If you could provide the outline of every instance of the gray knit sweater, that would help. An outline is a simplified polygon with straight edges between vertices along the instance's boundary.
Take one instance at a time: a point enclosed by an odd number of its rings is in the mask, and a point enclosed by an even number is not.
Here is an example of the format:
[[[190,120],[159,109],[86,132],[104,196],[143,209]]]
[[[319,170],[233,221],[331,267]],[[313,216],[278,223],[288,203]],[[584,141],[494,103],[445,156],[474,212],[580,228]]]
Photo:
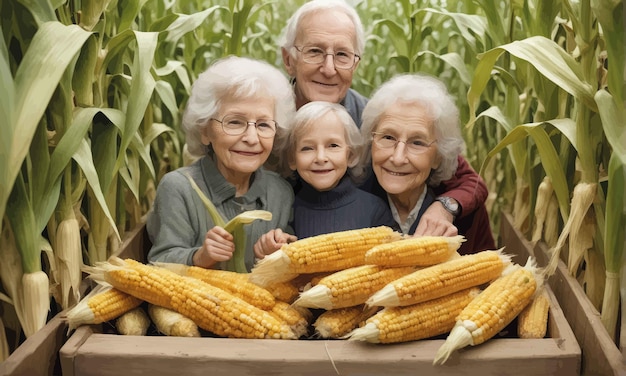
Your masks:
[[[147,219],[147,230],[152,246],[148,254],[148,260],[193,265],[193,253],[200,248],[207,231],[215,225],[197,193],[192,188],[185,174],[189,174],[226,220],[229,220],[241,212],[249,210],[267,210],[273,213],[271,222],[258,220],[246,226],[247,238],[245,259],[246,269],[251,270],[255,261],[253,245],[261,235],[272,229],[280,228],[289,232],[288,223],[294,196],[293,191],[289,183],[276,174],[261,168],[253,174],[248,192],[243,196],[235,197],[235,187],[225,180],[210,157],[206,156],[189,166],[181,168],[166,174],[159,183],[155,201]]]

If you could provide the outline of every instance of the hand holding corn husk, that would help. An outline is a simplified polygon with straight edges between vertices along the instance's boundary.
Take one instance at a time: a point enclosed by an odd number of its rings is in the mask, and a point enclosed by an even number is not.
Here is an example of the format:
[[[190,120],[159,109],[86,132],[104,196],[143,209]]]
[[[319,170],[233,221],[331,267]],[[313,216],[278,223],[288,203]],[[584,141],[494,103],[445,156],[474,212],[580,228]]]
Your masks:
[[[197,257],[200,265],[204,265],[211,260],[216,262],[223,261],[227,261],[226,268],[228,270],[242,273],[246,273],[247,269],[244,262],[246,245],[246,235],[243,225],[249,224],[258,219],[268,221],[272,219],[272,213],[267,211],[259,210],[253,210],[242,213],[227,222],[220,214],[217,209],[196,184],[192,177],[188,175],[187,177],[192,187],[199,196],[206,208],[216,226],[207,232],[206,239]],[[202,262],[203,256],[210,258]],[[194,262],[196,259],[196,255],[194,255]]]

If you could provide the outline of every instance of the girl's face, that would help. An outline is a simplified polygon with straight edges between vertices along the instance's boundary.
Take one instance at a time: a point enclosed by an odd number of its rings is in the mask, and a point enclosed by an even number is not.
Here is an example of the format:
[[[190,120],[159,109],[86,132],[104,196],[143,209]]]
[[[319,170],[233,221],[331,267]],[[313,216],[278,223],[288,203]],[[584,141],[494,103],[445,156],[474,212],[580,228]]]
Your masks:
[[[396,103],[388,108],[381,117],[379,122],[374,131],[380,135],[385,135],[385,138],[399,140],[394,146],[385,148],[378,145],[376,141],[372,141],[372,167],[379,183],[388,194],[401,198],[405,198],[415,195],[419,196],[424,188],[432,169],[438,168],[439,162],[436,139],[433,122],[425,108],[411,103]],[[417,152],[406,146],[410,143],[417,145],[430,145]]]
[[[264,164],[270,155],[274,142],[274,136],[268,138],[260,137],[254,124],[249,124],[242,134],[236,135],[230,135],[225,133],[221,123],[217,120],[222,121],[226,115],[239,115],[251,122],[256,122],[261,119],[274,120],[274,99],[263,97],[259,98],[239,99],[232,98],[223,101],[219,113],[215,116],[215,120],[209,120],[209,124],[202,133],[202,144],[211,145],[215,153],[217,167],[229,182],[239,178],[249,176]]]
[[[297,130],[298,134],[294,155],[289,164],[290,168],[297,171],[300,177],[319,191],[326,191],[334,188],[345,174],[353,158],[351,150],[347,142],[345,128],[335,114],[328,111],[323,117],[303,125],[301,129]]]

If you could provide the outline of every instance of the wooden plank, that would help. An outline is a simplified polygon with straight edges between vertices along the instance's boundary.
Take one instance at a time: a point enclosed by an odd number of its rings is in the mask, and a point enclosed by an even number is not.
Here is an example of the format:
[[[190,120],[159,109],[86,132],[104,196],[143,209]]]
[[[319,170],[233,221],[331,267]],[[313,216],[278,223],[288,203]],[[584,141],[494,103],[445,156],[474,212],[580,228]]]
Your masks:
[[[131,258],[145,263],[148,250],[150,246],[146,230],[145,223],[142,223],[124,234],[124,239],[120,247],[120,252],[118,256],[122,258]]]
[[[449,375],[506,374],[511,376],[542,375],[558,375],[569,376],[578,374],[580,363],[579,353],[572,352],[567,340],[556,340],[551,338],[526,340],[514,339],[494,339],[478,346],[458,351],[444,366],[433,366],[432,361],[443,340],[427,340],[391,345],[375,345],[342,340],[326,341],[247,340],[239,339],[152,337],[134,337],[104,334],[92,334],[75,354],[73,376],[90,375],[96,376],[131,375],[149,374],[154,376],[175,374],[204,375],[210,368],[212,376],[241,375],[386,375],[391,372],[395,375],[414,375],[418,369],[420,376]]]
[[[74,376],[74,358],[79,349],[88,338],[94,333],[94,329],[96,326],[85,325],[76,329],[75,331],[59,351],[60,363],[63,376]]]
[[[582,375],[605,375],[626,376],[626,363],[623,355],[611,338],[601,322],[599,312],[590,302],[582,288],[575,278],[569,274],[566,266],[561,260],[554,275],[550,277],[548,282],[559,302],[565,316],[582,350]],[[501,217],[502,234],[508,239],[517,236],[523,236],[513,227],[511,215],[504,213]],[[528,252],[536,257],[539,266],[545,266],[548,261],[548,249],[544,243],[538,243]]]
[[[19,345],[11,355],[0,364],[0,375],[5,376],[18,376],[49,375],[58,374],[59,360],[58,353],[67,338],[66,333],[68,325],[61,318],[62,312],[50,319],[44,327],[28,338],[23,343]]]

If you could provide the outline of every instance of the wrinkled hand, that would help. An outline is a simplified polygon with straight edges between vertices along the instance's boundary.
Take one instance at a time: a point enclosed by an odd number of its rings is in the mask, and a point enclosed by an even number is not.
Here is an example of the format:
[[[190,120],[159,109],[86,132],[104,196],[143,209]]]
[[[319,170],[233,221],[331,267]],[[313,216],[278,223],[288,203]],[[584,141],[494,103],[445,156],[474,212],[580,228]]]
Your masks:
[[[223,228],[218,226],[216,226],[207,231],[203,245],[193,256],[194,261],[194,265],[207,268],[219,262],[227,261],[232,258],[235,248],[232,235]]]
[[[256,258],[263,259],[265,256],[273,253],[282,247],[282,245],[293,242],[293,241],[297,240],[297,237],[293,235],[284,232],[280,229],[274,229],[263,235],[258,239],[254,246],[254,251]]]
[[[440,202],[436,201],[430,205],[421,217],[415,232],[413,236],[421,236],[425,235],[436,236],[453,236],[458,235],[458,229],[452,223],[454,219],[451,213],[446,210]]]

